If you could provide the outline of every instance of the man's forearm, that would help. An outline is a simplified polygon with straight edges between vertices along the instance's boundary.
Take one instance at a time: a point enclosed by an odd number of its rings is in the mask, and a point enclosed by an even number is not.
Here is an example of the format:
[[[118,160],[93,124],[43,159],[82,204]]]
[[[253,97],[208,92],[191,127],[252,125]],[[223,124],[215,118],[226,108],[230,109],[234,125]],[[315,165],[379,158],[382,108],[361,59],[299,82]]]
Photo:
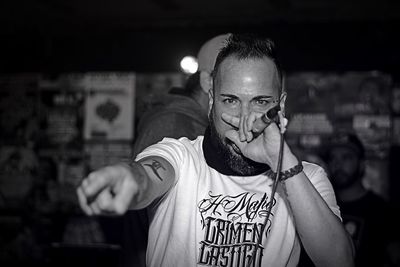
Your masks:
[[[170,189],[173,184],[174,180],[174,172],[172,166],[168,162],[161,158],[155,157],[142,159],[138,162],[135,161],[129,164],[130,170],[135,178],[138,186],[137,191],[132,199],[129,209],[139,209],[147,207],[150,204],[158,197],[162,195],[168,190]]]
[[[128,208],[131,209],[140,209],[145,207],[152,201],[152,197],[149,193],[150,189],[150,180],[144,168],[139,162],[133,161],[129,164],[129,170],[132,174],[135,179],[137,184],[137,188]]]
[[[339,219],[330,209],[305,174],[302,172],[290,178],[282,183],[283,190],[289,203],[294,216],[296,228],[305,249],[316,266],[353,266],[353,251],[352,242]],[[282,170],[288,169],[298,164],[298,159],[287,150],[287,154],[282,164]]]

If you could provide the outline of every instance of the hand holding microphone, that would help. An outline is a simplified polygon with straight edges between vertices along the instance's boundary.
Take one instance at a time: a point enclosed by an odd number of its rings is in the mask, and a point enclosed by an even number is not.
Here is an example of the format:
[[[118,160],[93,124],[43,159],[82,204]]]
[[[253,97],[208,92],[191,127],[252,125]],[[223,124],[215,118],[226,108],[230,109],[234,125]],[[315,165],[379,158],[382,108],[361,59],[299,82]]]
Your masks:
[[[259,114],[253,113],[246,117],[244,122],[242,123],[242,118],[233,116],[226,113],[222,113],[222,118],[226,123],[231,125],[236,128],[239,133],[241,141],[247,140],[248,143],[254,138],[258,137],[271,123],[276,123],[281,133],[285,133],[288,120],[284,116],[284,105],[286,98],[286,93],[282,93],[280,99],[276,105],[272,106],[263,114],[257,113]],[[244,127],[240,126],[243,125]]]
[[[238,117],[227,113],[222,113],[221,115],[224,122],[232,126],[232,129],[227,130],[225,133],[225,137],[234,143],[240,151],[242,155],[254,161],[261,163],[265,163],[271,166],[276,166],[278,156],[280,140],[282,135],[285,131],[287,120],[284,116],[284,106],[286,94],[282,94],[279,102],[278,101],[263,113],[257,112],[252,112],[247,116]]]
[[[255,121],[253,125],[252,130],[256,135],[258,135],[267,127],[272,123],[276,123],[279,127],[282,134],[286,131],[286,127],[288,123],[288,120],[286,119],[282,110],[286,96],[286,94],[282,94],[282,95],[278,104],[272,107],[259,118]]]
[[[279,104],[270,109],[254,122],[252,129],[253,132],[257,134],[259,134],[267,127],[272,123],[275,122],[275,123],[279,123],[279,119],[278,112],[280,111],[280,107]]]

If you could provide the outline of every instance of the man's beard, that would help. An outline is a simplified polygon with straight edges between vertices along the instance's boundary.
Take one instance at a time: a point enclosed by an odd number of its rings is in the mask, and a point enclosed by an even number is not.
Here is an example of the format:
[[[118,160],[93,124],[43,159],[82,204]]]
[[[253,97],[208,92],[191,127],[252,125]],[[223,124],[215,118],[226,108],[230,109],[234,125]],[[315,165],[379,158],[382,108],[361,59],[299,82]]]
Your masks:
[[[229,167],[235,172],[241,175],[246,176],[251,176],[261,174],[269,169],[268,165],[256,162],[243,156],[243,155],[235,151],[234,146],[236,146],[232,141],[223,136],[218,133],[216,129],[212,114],[214,112],[212,111],[209,116],[210,134],[210,140],[213,145],[217,150],[216,152],[221,159],[220,160],[224,161],[228,167]],[[237,147],[236,150],[240,150]]]

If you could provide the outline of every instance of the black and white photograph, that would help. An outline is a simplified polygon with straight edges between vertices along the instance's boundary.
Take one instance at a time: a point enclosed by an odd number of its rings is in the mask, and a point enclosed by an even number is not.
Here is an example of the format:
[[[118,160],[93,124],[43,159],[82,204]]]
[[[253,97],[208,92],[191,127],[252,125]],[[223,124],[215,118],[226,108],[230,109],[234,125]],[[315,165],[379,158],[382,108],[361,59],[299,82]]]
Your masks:
[[[400,2],[392,0],[337,1],[321,0],[202,0],[130,0],[3,0],[0,7],[0,267],[370,267],[400,267],[400,37]]]

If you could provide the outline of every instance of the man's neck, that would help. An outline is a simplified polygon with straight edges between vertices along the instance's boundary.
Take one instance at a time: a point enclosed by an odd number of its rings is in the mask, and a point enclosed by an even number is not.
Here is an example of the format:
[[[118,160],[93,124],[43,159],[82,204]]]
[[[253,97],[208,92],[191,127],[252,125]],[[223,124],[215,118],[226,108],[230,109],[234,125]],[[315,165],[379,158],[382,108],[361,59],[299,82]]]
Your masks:
[[[228,163],[226,157],[220,149],[219,150],[217,145],[211,136],[210,125],[205,132],[202,146],[204,155],[207,165],[216,170],[220,173],[225,175],[236,176],[249,176],[258,175],[264,173],[270,169],[269,165],[263,164],[259,164],[256,172],[250,175],[241,174],[231,168]]]

